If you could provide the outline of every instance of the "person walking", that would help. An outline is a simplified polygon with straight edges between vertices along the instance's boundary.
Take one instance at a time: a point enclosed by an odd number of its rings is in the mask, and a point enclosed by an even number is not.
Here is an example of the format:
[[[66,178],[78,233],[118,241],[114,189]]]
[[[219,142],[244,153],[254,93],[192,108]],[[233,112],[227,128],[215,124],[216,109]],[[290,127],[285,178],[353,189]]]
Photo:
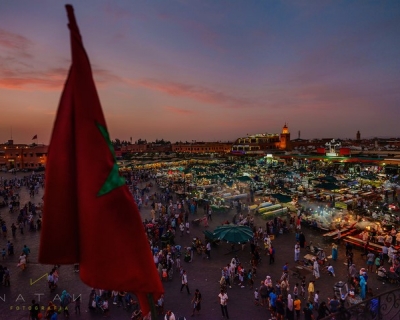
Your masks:
[[[286,318],[289,320],[294,320],[294,301],[291,296],[291,294],[288,294],[287,298],[286,313]]]
[[[187,292],[190,296],[190,290],[188,284],[187,274],[185,270],[183,270],[182,277],[182,286],[181,284],[180,292],[182,292],[183,288],[186,287]]]
[[[299,262],[300,256],[300,245],[298,241],[297,240],[295,247],[295,256],[294,258],[295,262]]]
[[[231,288],[231,284],[233,283],[235,275],[235,268],[230,267],[232,266],[227,267],[229,266],[225,267],[224,266],[222,273],[222,277],[224,278],[225,284]]]
[[[102,307],[104,314],[105,317],[108,317],[109,315],[109,304],[107,299],[104,299],[102,303]]]
[[[16,232],[17,228],[14,223],[12,223],[11,228],[12,232],[12,236],[15,237],[16,236]]]
[[[319,306],[319,290],[317,290],[316,292],[315,290],[314,297],[314,310],[318,310]]]
[[[75,314],[80,315],[80,304],[81,306],[80,294],[75,300]]]
[[[21,270],[25,270],[26,268],[26,256],[23,252],[19,258],[19,261],[18,266],[21,267]]]
[[[263,306],[267,304],[267,300],[269,292],[268,288],[265,284],[264,281],[261,281],[261,284],[259,288],[259,292],[261,299],[261,303],[260,301],[261,306]]]
[[[270,246],[269,255],[270,255],[269,264],[273,264],[275,261],[275,249],[272,245]]]
[[[293,303],[294,307],[294,308],[296,315],[296,319],[299,320],[301,316],[301,301],[299,297],[298,297],[296,298],[295,299]]]
[[[323,318],[327,317],[330,313],[330,311],[324,300],[320,305],[317,311],[318,313],[317,320],[323,319]]]
[[[298,298],[299,294],[299,285],[300,284],[296,283],[293,288],[293,299],[296,300]]]
[[[333,298],[331,299],[328,298],[328,301],[330,313],[335,313],[337,312],[340,305],[339,301],[337,300],[336,295],[333,295]]]
[[[9,241],[7,241],[7,252],[9,256],[15,255],[14,254],[14,248],[13,244]]]
[[[276,296],[274,288],[272,288],[269,294],[268,300],[269,302],[269,310],[271,314],[272,317],[275,317],[276,313],[276,304],[277,294]]]
[[[208,227],[209,226],[208,223],[208,219],[206,215],[204,215],[204,216],[201,220],[203,221],[203,225],[204,227]]]
[[[194,316],[196,311],[199,313],[201,309],[201,304],[202,296],[198,288],[197,290],[196,288],[194,296],[192,300],[193,309],[192,311],[192,315],[190,316]]]
[[[338,256],[338,248],[336,244],[334,243],[332,243],[332,260],[335,261],[337,260]]]
[[[24,245],[23,249],[22,250],[26,257],[27,262],[29,262],[28,259],[29,255],[31,252],[29,247],[26,246],[28,245]]]
[[[171,310],[168,310],[165,315],[164,320],[176,320],[176,318],[174,314]]]
[[[340,245],[341,237],[341,233],[340,229],[337,229],[337,244]]]
[[[122,306],[125,310],[126,308],[126,301],[125,297],[127,293],[128,292],[123,291],[119,291],[118,294],[118,301],[117,306],[120,307]]]
[[[348,251],[346,255],[347,261],[347,267],[349,268],[353,263],[353,257],[354,255],[351,249],[350,251]]]
[[[356,277],[358,272],[357,271],[355,264],[352,264],[348,270],[348,281],[351,285],[353,282],[353,281]]]
[[[180,232],[180,236],[183,236],[185,230],[185,226],[183,222],[181,222],[179,226]]]
[[[311,310],[309,305],[307,305],[304,309],[303,307],[304,319],[307,320],[312,320],[314,319],[312,310]]]
[[[30,308],[30,319],[33,320],[39,320],[40,307],[38,303],[37,304],[35,300],[32,300],[32,304]]]
[[[301,286],[301,291],[300,293],[301,297],[305,298],[306,286],[306,277],[304,276],[302,277]]]
[[[315,288],[314,286],[314,282],[312,279],[309,283],[308,288],[308,301],[313,301]]]
[[[210,254],[211,250],[211,243],[209,240],[206,245],[206,252],[205,252],[206,254],[206,258],[209,259],[211,258]]]
[[[396,254],[397,252],[393,245],[391,245],[388,249],[388,251],[389,261],[387,262],[391,263],[395,261]]]
[[[276,319],[278,320],[282,320],[284,319],[285,311],[285,303],[284,303],[282,295],[278,295],[278,299],[277,297],[275,304],[276,308]]]
[[[378,273],[378,270],[381,264],[381,260],[379,256],[379,254],[375,259],[374,264],[376,268],[375,273]]]
[[[366,298],[366,287],[367,283],[363,274],[362,276],[361,274],[360,279],[360,283],[359,281],[360,287],[360,295],[363,300]]]
[[[373,252],[371,250],[367,255],[367,270],[370,272],[374,271],[373,270],[373,266],[375,258],[375,256]]]
[[[69,309],[68,305],[72,302],[72,298],[70,294],[65,290],[63,290],[60,299],[60,306],[62,307],[64,315],[67,319],[69,316]]]
[[[60,298],[60,304],[62,308],[63,306],[63,308],[67,306],[72,302],[72,298],[70,294],[65,290],[63,290]]]
[[[316,280],[319,279],[320,276],[319,265],[318,261],[314,258],[313,259],[313,275],[314,275]]]
[[[222,290],[221,290],[219,295],[218,296],[221,308],[222,314],[222,316],[227,318],[228,320],[229,318],[228,311],[227,307],[228,297],[227,293],[226,293]]]

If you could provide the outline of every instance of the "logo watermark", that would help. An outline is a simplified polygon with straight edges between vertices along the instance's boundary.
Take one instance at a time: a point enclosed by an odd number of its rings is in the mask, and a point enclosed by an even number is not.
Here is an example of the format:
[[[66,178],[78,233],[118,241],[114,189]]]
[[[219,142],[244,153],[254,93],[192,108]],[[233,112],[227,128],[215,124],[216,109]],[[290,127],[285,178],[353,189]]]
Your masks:
[[[13,297],[10,297],[5,294],[0,295],[0,303],[10,303],[9,310],[16,311],[32,310],[32,305],[28,305],[31,301],[33,299],[38,304],[41,311],[46,310],[47,306],[43,305],[40,305],[41,301],[44,297],[46,293],[34,293],[32,295],[32,299],[28,300],[30,299],[22,294],[19,294]],[[61,298],[59,294],[55,294],[53,298],[49,300],[46,297],[46,301],[50,301],[56,305],[61,303]],[[71,294],[71,303],[73,303],[79,298],[82,303],[82,294]],[[63,310],[62,306],[60,309]]]

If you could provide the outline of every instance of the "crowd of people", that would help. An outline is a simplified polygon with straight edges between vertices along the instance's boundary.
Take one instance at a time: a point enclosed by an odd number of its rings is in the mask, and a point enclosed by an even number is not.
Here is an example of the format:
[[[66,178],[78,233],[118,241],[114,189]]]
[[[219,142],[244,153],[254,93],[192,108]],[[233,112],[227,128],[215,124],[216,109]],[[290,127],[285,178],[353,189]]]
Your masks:
[[[254,233],[249,245],[250,255],[247,262],[240,261],[237,255],[227,260],[227,264],[222,266],[219,287],[215,292],[215,298],[219,301],[222,316],[229,319],[228,304],[231,290],[249,289],[254,299],[254,306],[266,308],[271,315],[277,319],[321,319],[327,315],[344,309],[346,300],[333,294],[329,299],[320,299],[319,278],[337,276],[333,265],[328,260],[337,261],[340,244],[332,243],[330,252],[315,250],[311,243],[306,241],[305,235],[301,229],[303,212],[293,212],[285,217],[277,217],[261,223],[247,209],[251,200],[246,199],[231,205],[237,209],[231,220],[238,224],[250,226]],[[142,170],[124,174],[132,194],[142,213],[144,227],[161,281],[179,283],[180,292],[191,297],[189,310],[194,314],[202,313],[203,300],[199,289],[192,290],[197,287],[197,282],[191,283],[184,263],[196,264],[197,259],[213,260],[212,242],[208,240],[203,241],[198,237],[194,237],[192,232],[196,220],[201,217],[205,229],[215,216],[209,203],[192,197],[183,197],[174,192],[175,188],[173,180],[166,184],[156,177],[157,170]],[[40,210],[32,201],[25,204],[19,203],[18,191],[25,187],[33,198],[44,185],[44,178],[41,174],[23,178],[1,179],[0,192],[7,205],[12,204],[8,211],[15,216],[15,222],[10,226],[13,238],[27,230],[34,232],[40,230],[41,219]],[[358,268],[352,262],[353,250],[346,245],[349,290],[363,299],[373,296],[371,288],[368,288],[368,277],[374,272],[378,273],[384,263],[391,263],[390,269],[395,273],[400,271],[398,256],[390,251],[391,245],[397,241],[393,231],[389,231],[384,237],[383,244],[389,244],[386,251],[379,255],[366,251],[366,265]],[[133,320],[141,317],[140,307],[132,293],[93,288],[88,300],[88,310],[97,311],[106,316],[112,314],[113,305],[127,310]],[[69,317],[72,302],[76,314],[80,314],[80,298],[70,302],[68,298],[62,300],[58,305],[52,302],[46,309],[45,318],[55,319],[60,307],[65,317]],[[275,244],[281,235],[289,232],[293,242],[289,245],[294,247],[294,259],[285,263],[280,259],[275,260],[278,254]],[[23,272],[29,265],[30,250],[28,245],[15,249],[11,240],[3,250],[5,260],[16,252],[18,257],[18,264]],[[175,313],[165,306],[165,296],[154,302],[159,315],[169,320],[175,320]],[[57,265],[48,274],[49,291],[57,290],[60,270]],[[274,279],[271,273],[259,270],[261,264],[268,265],[282,264],[281,276]],[[304,264],[310,268],[312,277],[295,278],[293,268]],[[3,280],[3,285],[10,285],[10,271],[6,268],[0,267],[0,276]],[[9,238],[8,225],[0,219],[4,240]],[[307,251],[316,254],[312,261],[304,261],[301,254]],[[381,242],[382,234],[368,234],[368,241]],[[182,246],[183,242],[187,243],[190,239],[191,245]],[[247,245],[242,245],[241,249],[247,249]],[[232,253],[236,249],[232,245]]]

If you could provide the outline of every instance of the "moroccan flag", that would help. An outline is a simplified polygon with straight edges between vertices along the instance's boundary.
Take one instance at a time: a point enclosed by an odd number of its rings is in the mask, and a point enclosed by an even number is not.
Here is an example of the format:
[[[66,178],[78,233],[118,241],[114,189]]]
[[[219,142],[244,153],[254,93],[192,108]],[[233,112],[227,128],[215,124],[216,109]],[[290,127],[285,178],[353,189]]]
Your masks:
[[[40,263],[49,264],[80,264],[80,278],[90,287],[103,289],[133,292],[138,297],[143,313],[147,314],[149,310],[148,298],[157,299],[164,291],[156,269],[138,209],[124,179],[120,176],[97,92],[95,87],[89,60],[84,48],[74,14],[72,6],[67,5],[72,53],[72,63],[60,102],[49,148],[46,170],[46,186],[44,198],[44,207],[39,256]]]
[[[37,139],[37,135],[34,135],[32,139],[33,140]]]

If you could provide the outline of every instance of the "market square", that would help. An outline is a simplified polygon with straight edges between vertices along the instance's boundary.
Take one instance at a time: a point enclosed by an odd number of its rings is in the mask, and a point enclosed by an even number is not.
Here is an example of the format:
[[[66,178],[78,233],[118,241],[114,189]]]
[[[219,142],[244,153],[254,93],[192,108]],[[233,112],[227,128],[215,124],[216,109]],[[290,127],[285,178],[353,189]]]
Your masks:
[[[266,251],[262,240],[256,240],[261,262],[257,265],[252,287],[246,279],[240,286],[235,276],[231,287],[225,286],[229,299],[229,316],[233,319],[248,315],[254,318],[271,317],[267,306],[254,305],[254,291],[267,276],[271,277],[273,284],[281,278],[285,264],[288,263],[289,293],[296,283],[300,285],[304,275],[308,287],[309,281],[314,280],[315,290],[319,290],[319,301],[326,301],[334,296],[334,288],[341,280],[345,285],[342,290],[347,297],[352,288],[348,280],[348,273],[346,251],[346,228],[351,226],[353,238],[361,229],[355,228],[353,220],[344,216],[343,209],[328,208],[329,202],[314,202],[313,198],[302,203],[303,214],[307,213],[308,208],[314,208],[315,213],[304,218],[300,228],[306,240],[304,248],[300,249],[300,262],[295,262],[296,224],[290,226],[290,217],[297,218],[297,209],[292,200],[281,214],[271,216],[271,220],[261,218],[264,213],[256,213],[252,208],[265,208],[265,199],[274,201],[273,197],[254,191],[254,204],[251,203],[250,186],[257,186],[252,179],[236,179],[237,195],[245,194],[249,197],[238,199],[242,204],[242,210],[230,205],[235,201],[229,193],[235,191],[222,181],[212,187],[209,172],[200,173],[207,179],[190,179],[188,174],[183,186],[182,171],[174,170],[173,164],[162,169],[144,169],[128,174],[139,179],[133,183],[131,188],[133,196],[143,193],[143,204],[138,200],[142,218],[148,233],[155,229],[148,225],[156,221],[159,213],[156,213],[156,220],[152,221],[152,207],[157,208],[154,193],[158,194],[166,215],[170,217],[168,224],[170,229],[175,215],[167,213],[169,204],[171,211],[177,199],[185,199],[181,193],[182,189],[190,190],[182,209],[186,214],[189,225],[189,233],[176,227],[174,242],[156,242],[158,248],[177,246],[180,250],[180,264],[186,272],[191,294],[179,292],[181,277],[174,264],[172,273],[166,279],[162,278],[165,291],[163,311],[171,310],[178,316],[190,317],[192,296],[195,289],[199,289],[202,295],[201,309],[196,316],[208,319],[220,318],[220,311],[217,298],[221,286],[220,281],[223,268],[236,256],[245,270],[253,270],[250,242],[233,245],[222,240],[213,239],[209,260],[204,250],[208,238],[203,233],[212,234],[218,227],[235,222],[244,225],[251,223],[253,230],[266,229],[266,222],[273,222],[273,216],[285,221],[284,231],[273,232],[270,236],[276,252],[274,264],[270,264],[270,256]],[[81,319],[99,317],[99,311],[89,309],[90,288],[83,284],[73,266],[63,266],[59,268],[60,277],[59,286],[54,292],[50,292],[47,281],[47,276],[52,267],[37,264],[40,230],[36,230],[36,226],[34,231],[25,230],[23,235],[18,229],[15,238],[9,232],[3,241],[5,247],[7,238],[14,243],[15,256],[7,256],[1,265],[8,267],[11,272],[11,287],[2,287],[1,311],[11,315],[17,319],[26,319],[31,300],[35,299],[46,307],[49,301],[59,302],[62,291],[66,290],[75,298],[80,295],[82,300]],[[332,243],[337,243],[337,229],[327,232],[323,225],[320,229],[310,222],[313,216],[320,218],[321,210],[337,211],[343,236],[338,247],[338,256],[336,261],[332,260]],[[32,198],[27,187],[21,186],[18,191],[21,206],[30,201],[37,206],[36,218],[41,214],[42,195],[44,190],[41,186]],[[399,286],[378,278],[375,272],[369,272],[368,286],[375,295]],[[326,260],[320,269],[320,278],[315,279],[310,261],[318,255],[307,247],[312,243],[313,247],[325,249]],[[21,271],[17,266],[19,252],[25,243],[31,250],[26,270]],[[364,250],[354,246],[353,262],[358,269],[367,268],[366,258],[361,256]],[[131,313],[110,303],[110,317],[129,318]],[[201,241],[201,248],[192,252],[191,262],[185,261],[185,248],[192,248],[195,237]],[[17,213],[10,213],[8,207],[1,209],[1,216],[8,227],[13,222]],[[24,181],[29,181],[29,175],[22,173],[15,175],[7,173],[2,179],[20,179],[25,176]],[[201,203],[201,197],[206,197],[208,201],[191,209],[190,197]],[[329,275],[325,268],[330,263],[335,271],[335,277]],[[365,231],[374,225],[365,221],[360,223]],[[204,206],[208,202],[212,212],[210,220]],[[282,185],[279,181],[277,189],[282,192]],[[243,220],[249,212],[251,220]],[[222,196],[230,199],[221,203]],[[212,170],[222,168],[214,164]],[[302,301],[303,307],[307,300],[307,295]],[[173,202],[165,200],[172,195]],[[42,174],[37,181],[44,181]],[[277,168],[267,172],[279,172]],[[171,192],[165,193],[167,188],[171,188]],[[280,177],[288,177],[287,172]],[[100,296],[99,287],[95,288]],[[384,266],[389,269],[387,261]],[[350,295],[347,299],[350,306]],[[192,188],[198,184],[200,188]],[[165,316],[162,312],[160,319]],[[213,189],[219,191],[209,192]]]

